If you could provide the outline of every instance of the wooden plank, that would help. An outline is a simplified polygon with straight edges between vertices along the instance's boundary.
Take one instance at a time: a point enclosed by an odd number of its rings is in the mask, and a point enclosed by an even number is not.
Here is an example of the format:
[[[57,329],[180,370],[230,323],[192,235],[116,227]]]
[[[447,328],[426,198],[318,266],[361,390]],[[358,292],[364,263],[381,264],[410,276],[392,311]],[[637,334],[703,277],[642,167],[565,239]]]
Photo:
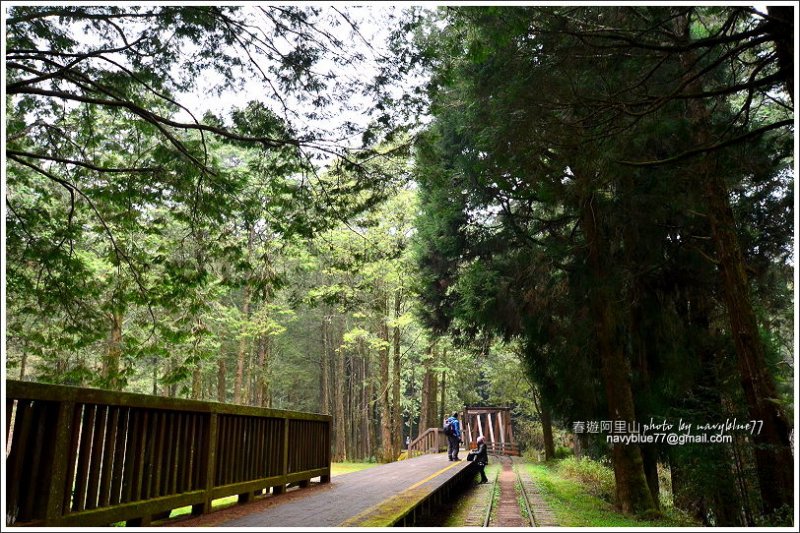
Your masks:
[[[44,512],[36,513],[36,508],[38,501],[36,493],[40,484],[36,482],[42,474],[47,474],[42,467],[43,451],[45,447],[45,435],[47,427],[47,403],[34,401],[30,411],[31,425],[32,445],[27,447],[25,463],[28,469],[23,473],[20,489],[21,502],[18,520],[25,521],[43,517]],[[49,486],[49,479],[44,479],[44,485]]]
[[[72,487],[72,477],[69,473],[70,457],[72,448],[71,443],[73,436],[73,425],[75,416],[75,405],[71,402],[63,402],[58,404],[55,422],[55,433],[52,445],[51,458],[51,473],[49,486],[45,486],[44,503],[45,510],[44,515],[45,519],[53,519],[62,515],[65,508],[65,497]]]
[[[235,430],[232,435],[232,439],[229,445],[233,451],[233,466],[232,468],[233,482],[239,482],[243,481],[244,452],[244,419],[237,415],[234,426]]]
[[[514,443],[514,439],[512,425],[511,420],[509,415],[508,420],[507,428],[508,434],[508,441],[512,443]]]
[[[193,504],[203,499],[203,491],[192,491],[186,493],[138,502],[131,502],[103,508],[74,513],[46,523],[47,526],[66,527],[99,526],[106,526],[111,523],[134,519],[146,516],[151,516],[165,510],[169,510]]]
[[[164,456],[164,461],[162,464],[163,472],[161,477],[160,496],[172,495],[171,488],[175,459],[178,452],[178,445],[177,441],[178,431],[178,421],[182,415],[175,412],[167,412],[166,417],[166,426]]]
[[[114,463],[116,456],[116,443],[120,412],[120,407],[112,407],[108,410],[106,429],[106,436],[104,446],[105,451],[102,463],[98,506],[101,507],[110,505],[110,496],[111,492],[110,487]]]
[[[486,413],[487,419],[487,425],[489,432],[490,438],[492,443],[496,442],[494,434],[493,423],[491,413]]]
[[[481,419],[480,415],[476,415],[477,424],[478,428],[478,436],[484,436],[484,434],[482,426]]]
[[[14,523],[19,513],[18,507],[19,503],[22,477],[25,466],[25,456],[28,449],[28,442],[31,430],[31,422],[29,414],[32,402],[28,400],[21,400],[16,404],[15,427],[13,432],[10,452],[6,459],[6,504],[7,522]]]
[[[500,435],[500,440],[501,444],[505,445],[505,433],[504,422],[503,411],[499,411],[497,414],[498,427]]]
[[[125,463],[122,478],[121,503],[131,502],[134,498],[134,492],[137,469],[138,450],[140,445],[142,434],[142,420],[143,414],[141,410],[137,409],[130,409],[128,426],[125,459]]]
[[[137,501],[142,499],[143,489],[143,483],[145,480],[145,468],[146,454],[149,438],[149,430],[150,412],[144,411],[141,413],[139,438],[137,440],[137,447],[135,451],[136,456],[133,481],[133,488],[131,501]]]
[[[254,491],[265,486],[282,486],[286,483],[296,483],[305,480],[309,480],[318,477],[330,475],[330,469],[322,468],[293,473],[287,476],[275,476],[215,487],[212,492],[212,498],[216,499],[225,497]]]
[[[11,430],[13,426],[13,419],[14,411],[16,404],[16,400],[7,396],[6,401],[6,442],[8,443],[10,440]]]
[[[287,417],[283,421],[283,427],[282,460],[281,472],[285,477],[289,472],[289,466],[288,462],[289,454],[289,441],[290,421]]]
[[[219,422],[217,414],[211,414],[208,420],[207,430],[201,442],[204,449],[202,456],[203,460],[198,462],[198,466],[201,466],[204,470],[204,475],[200,480],[203,491],[203,501],[192,506],[192,515],[202,514],[211,510],[211,504],[213,499],[212,492],[214,485],[217,452],[218,430]]]
[[[150,498],[154,473],[156,466],[155,450],[158,438],[158,431],[160,420],[162,416],[162,411],[152,411],[150,414],[150,424],[148,432],[148,438],[146,444],[146,448],[144,466],[144,476],[142,484],[142,494],[141,499],[145,500]]]
[[[115,438],[114,451],[114,460],[109,493],[108,505],[115,505],[120,503],[120,497],[126,446],[131,437],[128,426],[129,423],[130,409],[124,408],[120,408],[117,412],[117,426]]]
[[[265,448],[265,438],[266,420],[261,418],[256,420],[256,433],[257,437],[256,442],[256,466],[254,470],[255,478],[264,478],[267,474],[265,464],[266,449]]]
[[[187,433],[187,456],[185,462],[186,466],[184,472],[184,484],[180,491],[193,490],[200,487],[195,479],[195,471],[200,469],[197,466],[198,443],[197,432],[198,421],[199,415],[191,414],[189,421],[189,429]]]
[[[214,485],[220,485],[224,484],[224,476],[227,465],[225,461],[226,457],[226,447],[224,444],[227,427],[228,417],[223,415],[218,417],[217,442],[217,467],[214,473]]]
[[[70,443],[67,455],[67,461],[65,483],[66,485],[62,505],[62,515],[71,512],[73,500],[73,493],[76,480],[76,467],[79,443],[81,436],[81,425],[84,407],[82,404],[74,404],[72,415],[72,422],[70,432]],[[70,404],[72,402],[65,402],[64,405]]]
[[[85,509],[93,509],[97,507],[98,497],[100,482],[103,451],[103,442],[105,437],[106,421],[108,406],[97,406],[94,424],[90,468],[87,483],[87,496]]]
[[[85,405],[83,415],[80,447],[78,461],[78,468],[76,480],[76,486],[72,509],[75,511],[84,511],[86,502],[87,486],[91,455],[91,449],[95,424],[96,405]]]
[[[160,491],[161,481],[161,472],[163,467],[164,451],[164,445],[166,429],[166,419],[168,413],[163,412],[159,414],[159,419],[157,429],[157,436],[154,454],[152,463],[153,465],[153,472],[151,478],[152,482],[150,483],[147,498],[163,496]]]
[[[331,415],[318,414],[233,404],[175,398],[170,398],[141,394],[48,384],[14,380],[6,380],[6,397],[13,399],[26,399],[48,401],[72,401],[76,403],[83,403],[166,410],[189,411],[200,413],[210,413],[281,418],[290,418],[302,420],[331,420]]]
[[[175,448],[170,469],[170,474],[168,478],[168,482],[166,489],[166,494],[174,494],[178,492],[177,486],[179,473],[183,454],[185,454],[185,443],[183,438],[185,423],[187,417],[185,413],[176,414],[174,421],[175,426],[174,431],[174,446]]]

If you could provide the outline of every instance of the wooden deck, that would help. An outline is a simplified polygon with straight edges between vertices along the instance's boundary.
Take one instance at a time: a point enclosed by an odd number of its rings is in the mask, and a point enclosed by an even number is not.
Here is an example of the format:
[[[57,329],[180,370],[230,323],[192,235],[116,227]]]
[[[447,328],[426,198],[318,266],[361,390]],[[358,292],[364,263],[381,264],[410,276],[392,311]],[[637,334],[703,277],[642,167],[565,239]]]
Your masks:
[[[434,505],[440,503],[464,483],[472,482],[476,474],[473,463],[465,461],[450,462],[445,454],[430,454],[333,477],[329,483],[306,490],[275,496],[271,503],[263,500],[215,512],[200,518],[174,523],[179,527],[209,525],[226,528],[241,527],[275,528],[296,527],[380,527],[396,525],[413,525],[418,516],[427,512]]]

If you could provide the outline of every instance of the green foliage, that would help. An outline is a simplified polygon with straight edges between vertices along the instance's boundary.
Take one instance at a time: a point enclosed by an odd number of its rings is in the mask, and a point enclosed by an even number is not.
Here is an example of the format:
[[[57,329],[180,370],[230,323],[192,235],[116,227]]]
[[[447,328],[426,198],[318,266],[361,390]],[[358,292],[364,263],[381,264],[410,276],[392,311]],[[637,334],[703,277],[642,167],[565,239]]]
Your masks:
[[[559,465],[530,465],[528,468],[532,478],[541,488],[542,495],[555,514],[557,523],[562,527],[690,527],[698,524],[677,511],[658,518],[639,518],[621,514],[608,502],[592,494],[589,490],[590,485],[585,485],[580,481],[560,475]],[[591,490],[597,490],[593,486]]]
[[[614,503],[616,489],[613,470],[606,464],[587,457],[577,458],[573,456],[564,458],[558,462],[558,473],[563,476],[578,481],[584,485],[590,493],[610,503]]]

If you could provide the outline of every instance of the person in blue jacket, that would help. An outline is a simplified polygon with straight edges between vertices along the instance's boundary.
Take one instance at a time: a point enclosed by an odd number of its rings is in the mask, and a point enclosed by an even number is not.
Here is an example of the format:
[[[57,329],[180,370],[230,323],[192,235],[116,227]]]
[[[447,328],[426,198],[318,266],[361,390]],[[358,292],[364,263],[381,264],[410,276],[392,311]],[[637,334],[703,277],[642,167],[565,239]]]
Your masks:
[[[446,421],[446,424],[450,424],[452,428],[452,432],[447,435],[448,443],[448,457],[450,461],[456,461],[460,460],[458,457],[459,447],[461,440],[461,430],[458,418],[458,412],[454,412]]]

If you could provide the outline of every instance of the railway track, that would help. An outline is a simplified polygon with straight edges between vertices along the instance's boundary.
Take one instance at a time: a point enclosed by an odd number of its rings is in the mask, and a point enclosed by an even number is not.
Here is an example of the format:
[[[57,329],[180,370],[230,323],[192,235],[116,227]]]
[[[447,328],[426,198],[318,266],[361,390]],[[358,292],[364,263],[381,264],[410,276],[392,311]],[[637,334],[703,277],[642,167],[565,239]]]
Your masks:
[[[512,457],[502,456],[498,458],[502,468],[494,477],[488,505],[484,516],[483,527],[553,527],[558,525],[552,512],[539,493],[538,489],[521,467]],[[495,505],[495,495],[499,490],[500,496]]]
[[[483,527],[535,527],[536,523],[531,512],[526,491],[518,470],[510,456],[500,456],[501,470],[495,475],[489,501],[483,523]],[[497,504],[495,505],[495,493],[500,492]]]

